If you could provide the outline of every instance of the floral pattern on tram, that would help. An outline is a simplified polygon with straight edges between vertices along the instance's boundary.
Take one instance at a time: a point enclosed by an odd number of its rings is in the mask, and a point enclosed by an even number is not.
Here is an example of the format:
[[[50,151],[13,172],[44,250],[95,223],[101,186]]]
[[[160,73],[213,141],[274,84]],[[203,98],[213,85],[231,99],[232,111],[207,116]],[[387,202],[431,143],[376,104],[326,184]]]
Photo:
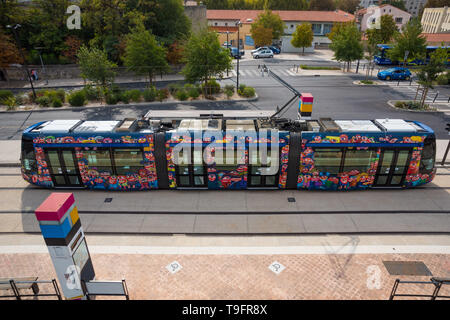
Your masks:
[[[45,159],[45,155],[44,151],[42,147],[34,147],[36,159],[37,167],[37,172],[30,174],[26,174],[22,167],[22,177],[28,182],[40,186],[49,188],[53,187],[53,183],[51,178],[49,169],[47,163]]]
[[[410,164],[407,173],[405,180],[405,187],[414,187],[422,185],[431,182],[435,176],[435,171],[430,174],[423,174],[419,173],[420,162],[421,160],[421,156],[423,148],[421,147],[416,147],[413,151]]]
[[[97,144],[105,146],[112,144],[121,144],[125,148],[129,144],[142,144],[144,151],[143,167],[139,170],[138,174],[118,175],[113,175],[109,172],[98,171],[97,168],[89,166],[89,162],[84,155],[83,150],[90,150],[86,147],[75,147],[75,153],[82,182],[85,186],[92,189],[109,190],[149,190],[158,188],[155,159],[154,154],[154,144],[153,135],[145,135],[147,136],[134,137],[130,136],[106,137],[99,136],[95,137],[79,137],[77,138],[69,136],[60,137],[50,136],[33,138],[33,142],[40,146],[35,148],[38,170],[37,174],[24,179],[34,184],[49,187],[53,186],[42,145],[63,144],[72,144],[76,145],[83,144]]]
[[[233,167],[228,170],[217,170],[217,167],[215,163],[208,167],[208,189],[220,189],[239,190],[247,188],[248,162],[248,150],[245,150],[239,162],[240,164],[236,164],[236,167]]]
[[[410,144],[423,143],[426,137],[427,136],[420,136],[418,135],[409,137],[388,135],[366,136],[358,134],[353,135],[343,134],[338,135],[334,136],[327,134],[320,134],[318,135],[313,135],[307,143],[314,144],[322,144],[326,143],[341,144],[373,144],[380,143],[403,144]]]
[[[366,189],[373,185],[379,161],[381,150],[378,149],[375,157],[370,159],[370,166],[367,172],[361,172],[357,170],[354,170],[337,174],[331,174],[328,172],[320,172],[315,168],[314,151],[311,147],[305,147],[303,152],[301,154],[301,159],[300,174],[298,178],[297,185],[298,189],[321,190],[349,190]],[[303,145],[305,146],[307,141],[303,139]],[[356,148],[360,150],[364,148]]]

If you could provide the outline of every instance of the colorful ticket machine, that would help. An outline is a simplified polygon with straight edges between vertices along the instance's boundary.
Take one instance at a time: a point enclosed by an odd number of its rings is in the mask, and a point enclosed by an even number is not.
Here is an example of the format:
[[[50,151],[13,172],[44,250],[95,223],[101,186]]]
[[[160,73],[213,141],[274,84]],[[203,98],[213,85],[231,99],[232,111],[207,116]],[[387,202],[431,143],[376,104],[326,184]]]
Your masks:
[[[81,286],[81,280],[87,281],[94,280],[95,274],[87,244],[85,238],[74,197],[72,193],[53,193],[36,209],[35,214],[40,226],[41,232],[47,245],[52,261],[65,297],[67,300],[84,299],[85,295]]]
[[[312,94],[308,93],[302,93],[302,95],[300,99],[300,104],[299,113],[300,119],[307,120],[311,120],[312,113],[313,109],[314,98]]]

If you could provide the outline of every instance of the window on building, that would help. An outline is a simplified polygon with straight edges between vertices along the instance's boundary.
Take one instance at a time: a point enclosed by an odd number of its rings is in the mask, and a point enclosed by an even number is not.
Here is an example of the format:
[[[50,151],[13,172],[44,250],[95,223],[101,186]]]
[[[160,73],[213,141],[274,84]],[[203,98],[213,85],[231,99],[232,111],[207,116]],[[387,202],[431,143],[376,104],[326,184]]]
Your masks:
[[[403,22],[403,18],[401,17],[397,17],[396,16],[395,21],[397,24],[401,24]]]
[[[317,35],[320,35],[322,32],[322,25],[320,24],[312,24],[313,33]]]
[[[334,24],[324,24],[324,26],[323,33],[325,34],[329,34],[331,32],[333,25]]]

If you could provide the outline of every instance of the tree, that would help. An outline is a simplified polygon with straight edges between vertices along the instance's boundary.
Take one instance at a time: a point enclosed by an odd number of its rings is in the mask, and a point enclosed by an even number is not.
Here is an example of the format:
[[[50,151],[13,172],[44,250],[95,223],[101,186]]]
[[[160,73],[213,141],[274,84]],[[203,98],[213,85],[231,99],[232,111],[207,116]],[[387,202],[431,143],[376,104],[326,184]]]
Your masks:
[[[280,38],[283,34],[284,33],[285,25],[283,21],[278,14],[274,14],[269,10],[265,10],[264,12],[259,14],[257,19],[252,25],[252,27],[257,27],[261,26],[267,29],[271,29],[272,33],[273,39],[280,39]]]
[[[446,70],[446,63],[449,51],[443,43],[440,48],[436,49],[436,51],[430,55],[430,62],[422,67],[417,75],[418,79],[418,83],[423,86],[424,90],[422,91],[421,104],[423,108],[427,95],[430,88],[433,89],[433,83],[437,78],[440,73]]]
[[[206,28],[202,28],[197,34],[192,34],[185,48],[185,55],[186,65],[182,72],[185,76],[186,80],[190,82],[201,81],[205,83],[205,96],[206,94],[206,84],[211,78],[217,76],[222,77],[225,71],[232,68],[231,58],[228,50],[221,47],[217,33],[210,31]]]
[[[86,46],[82,46],[78,53],[78,61],[81,71],[81,76],[85,79],[87,79],[104,88],[105,89],[114,82],[115,74],[113,68],[117,67],[117,65],[109,60],[105,51],[95,48],[90,49]]]
[[[376,41],[379,44],[386,44],[390,43],[393,38],[398,31],[397,27],[393,18],[391,15],[382,15],[380,21],[380,28],[371,28],[366,31],[368,37],[371,37],[372,41]]]
[[[366,80],[368,80],[369,74],[373,69],[374,61],[374,56],[377,54],[378,50],[378,46],[376,46],[380,43],[379,38],[379,34],[375,28],[367,30],[366,54],[365,58],[370,62],[366,71]]]
[[[335,4],[333,0],[310,0],[310,5],[309,9],[311,10],[322,11],[332,11],[336,9],[336,8]]]
[[[392,49],[388,51],[388,57],[393,61],[404,61],[405,55],[407,50],[409,53],[406,62],[412,61],[416,59],[421,59],[425,56],[426,52],[426,40],[422,35],[422,28],[419,19],[412,19],[403,27],[402,32],[394,36],[394,41],[395,43]]]
[[[272,44],[273,36],[273,34],[272,29],[268,28],[263,27],[265,26],[260,25],[252,24],[251,29],[251,35],[255,43],[255,46],[258,47],[270,45]]]
[[[5,69],[11,64],[16,63],[23,63],[22,57],[19,50],[13,40],[11,36],[5,34],[0,26],[0,70],[2,70],[5,77],[7,77],[7,73]]]
[[[61,54],[72,62],[75,63],[77,59],[77,54],[82,44],[82,42],[78,37],[74,36],[70,36],[66,38],[65,42],[66,48]]]
[[[340,31],[334,34],[330,47],[334,53],[334,58],[338,61],[342,61],[347,62],[347,71],[350,71],[350,62],[363,58],[364,53],[364,49],[361,40],[361,34],[357,27],[355,23],[349,24],[343,24]]]
[[[125,56],[123,58],[125,66],[127,66],[129,70],[134,72],[139,75],[148,75],[149,77],[150,85],[153,85],[153,78],[156,73],[165,72],[169,69],[166,57],[166,49],[158,44],[154,35],[153,35],[147,30],[145,28],[142,22],[137,25],[127,37]]]
[[[305,47],[311,47],[314,36],[312,29],[312,25],[309,23],[301,23],[303,24],[297,26],[292,38],[291,43],[294,47],[299,48],[303,48],[303,53],[304,55]]]
[[[352,14],[355,12],[361,1],[359,0],[337,0],[336,5],[337,9],[339,9]]]
[[[184,52],[184,48],[177,42],[175,42],[169,46],[167,53],[166,58],[169,63],[173,65],[181,64],[183,58]]]

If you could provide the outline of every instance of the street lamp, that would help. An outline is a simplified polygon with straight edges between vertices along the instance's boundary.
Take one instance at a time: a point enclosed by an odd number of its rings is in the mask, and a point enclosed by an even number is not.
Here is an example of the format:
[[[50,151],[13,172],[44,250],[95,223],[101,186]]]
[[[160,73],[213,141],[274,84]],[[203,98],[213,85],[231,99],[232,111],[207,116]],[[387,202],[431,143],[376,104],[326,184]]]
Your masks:
[[[26,71],[29,79],[33,94],[33,95],[36,100],[36,94],[28,67],[26,60],[23,53],[20,41],[17,34],[17,29],[21,27],[21,25],[20,24],[16,24],[15,26],[8,25],[6,26],[7,28],[12,29],[16,42],[16,43],[21,54]]]
[[[227,50],[230,50],[229,39],[229,32],[228,29],[226,33],[227,35]],[[227,78],[229,75],[229,69],[227,65]]]
[[[237,66],[237,92],[239,89],[239,66],[240,56],[240,27],[242,24],[239,19],[239,21],[237,21],[235,25],[236,25],[238,29],[238,33],[237,49],[238,53]]]

